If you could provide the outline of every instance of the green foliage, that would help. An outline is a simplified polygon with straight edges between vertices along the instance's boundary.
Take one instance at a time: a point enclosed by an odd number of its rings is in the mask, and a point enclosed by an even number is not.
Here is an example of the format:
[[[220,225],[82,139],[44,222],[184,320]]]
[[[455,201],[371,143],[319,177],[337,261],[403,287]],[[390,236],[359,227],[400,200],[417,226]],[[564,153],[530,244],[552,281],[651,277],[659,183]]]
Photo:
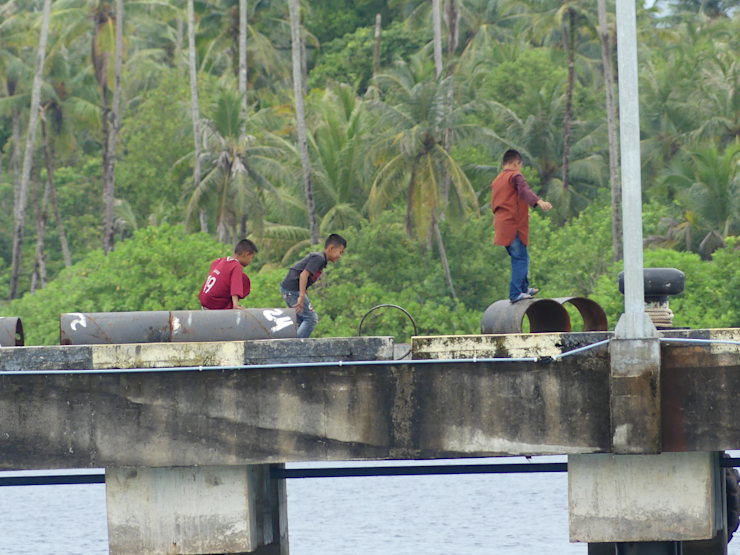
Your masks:
[[[740,281],[740,253],[736,249],[736,241],[732,238],[726,248],[715,251],[712,261],[703,261],[698,254],[662,249],[645,251],[644,267],[667,267],[678,268],[686,274],[685,292],[669,299],[671,308],[675,316],[672,324],[678,327],[705,328],[740,327],[740,296],[736,294]],[[611,327],[613,328],[624,308],[624,300],[617,287],[616,276],[623,268],[621,263],[613,266],[599,278],[592,297],[604,307]]]
[[[359,27],[355,32],[333,40],[324,45],[315,65],[309,76],[308,88],[325,88],[332,82],[346,83],[357,87],[359,94],[364,94],[373,75],[374,51],[374,26]],[[423,37],[409,30],[400,22],[395,22],[381,30],[380,67],[387,67],[398,59],[406,59],[424,45]]]
[[[4,314],[22,317],[27,344],[59,344],[59,314],[69,312],[103,312],[199,309],[198,293],[213,259],[230,254],[228,249],[206,234],[187,234],[182,226],[163,225],[159,227],[148,227],[135,233],[133,239],[122,242],[106,258],[101,250],[92,251],[84,260],[65,270],[45,288],[14,301],[4,310]]]
[[[376,14],[381,13],[385,26],[390,22],[389,17],[388,3],[383,0],[324,0],[312,4],[306,24],[309,31],[323,44],[354,32],[359,27],[374,24]]]
[[[163,203],[167,206],[181,205],[183,183],[192,179],[192,163],[186,162],[176,166],[176,162],[193,149],[192,124],[189,105],[190,95],[189,85],[181,71],[169,70],[163,74],[159,86],[147,92],[139,106],[127,114],[122,127],[121,140],[123,155],[116,167],[116,197],[126,200],[130,203],[140,225],[144,225],[149,217]],[[202,86],[200,102],[202,106],[208,103],[212,93],[209,86]]]

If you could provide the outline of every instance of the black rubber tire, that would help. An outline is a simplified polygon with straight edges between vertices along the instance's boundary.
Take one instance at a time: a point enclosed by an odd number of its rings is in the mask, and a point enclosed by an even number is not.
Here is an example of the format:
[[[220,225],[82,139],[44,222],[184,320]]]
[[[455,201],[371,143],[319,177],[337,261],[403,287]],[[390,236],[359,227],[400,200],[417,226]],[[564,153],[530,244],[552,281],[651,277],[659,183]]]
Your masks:
[[[732,538],[740,523],[740,487],[738,483],[740,480],[740,474],[736,468],[727,468],[725,474],[726,490],[727,520],[728,544]]]

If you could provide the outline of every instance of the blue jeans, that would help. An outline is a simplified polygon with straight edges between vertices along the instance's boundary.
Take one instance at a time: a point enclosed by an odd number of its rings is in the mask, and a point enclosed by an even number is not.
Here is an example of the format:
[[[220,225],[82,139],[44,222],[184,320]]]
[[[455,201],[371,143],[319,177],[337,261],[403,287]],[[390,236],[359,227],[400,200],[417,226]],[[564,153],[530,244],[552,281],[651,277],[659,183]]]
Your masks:
[[[529,289],[528,271],[529,269],[529,257],[526,245],[521,242],[517,233],[514,240],[506,249],[511,258],[511,278],[509,295],[511,300],[515,300],[521,293],[527,293]]]
[[[308,338],[317,326],[319,319],[307,295],[304,295],[304,307],[302,312],[297,312],[296,316],[298,325],[297,334],[297,338]],[[280,286],[280,293],[289,308],[294,308],[300,295],[299,291],[289,291]]]

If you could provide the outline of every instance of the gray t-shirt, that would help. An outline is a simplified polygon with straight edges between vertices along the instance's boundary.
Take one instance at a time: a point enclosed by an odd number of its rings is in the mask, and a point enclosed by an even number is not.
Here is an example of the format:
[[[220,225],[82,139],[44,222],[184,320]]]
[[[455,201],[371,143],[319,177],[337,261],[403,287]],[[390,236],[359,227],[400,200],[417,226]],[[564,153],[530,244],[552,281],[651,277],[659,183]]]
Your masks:
[[[284,289],[290,291],[300,291],[300,275],[305,269],[310,273],[307,283],[307,289],[317,281],[328,262],[324,252],[318,252],[316,253],[311,253],[291,267],[280,285]]]

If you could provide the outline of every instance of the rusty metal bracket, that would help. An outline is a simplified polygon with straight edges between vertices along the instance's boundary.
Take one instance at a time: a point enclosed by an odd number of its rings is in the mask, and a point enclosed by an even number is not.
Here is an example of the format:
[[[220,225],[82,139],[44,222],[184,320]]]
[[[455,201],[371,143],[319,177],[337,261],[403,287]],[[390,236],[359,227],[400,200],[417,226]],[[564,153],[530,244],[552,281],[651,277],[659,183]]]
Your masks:
[[[24,333],[21,319],[17,317],[0,317],[0,347],[7,347],[24,346]]]

